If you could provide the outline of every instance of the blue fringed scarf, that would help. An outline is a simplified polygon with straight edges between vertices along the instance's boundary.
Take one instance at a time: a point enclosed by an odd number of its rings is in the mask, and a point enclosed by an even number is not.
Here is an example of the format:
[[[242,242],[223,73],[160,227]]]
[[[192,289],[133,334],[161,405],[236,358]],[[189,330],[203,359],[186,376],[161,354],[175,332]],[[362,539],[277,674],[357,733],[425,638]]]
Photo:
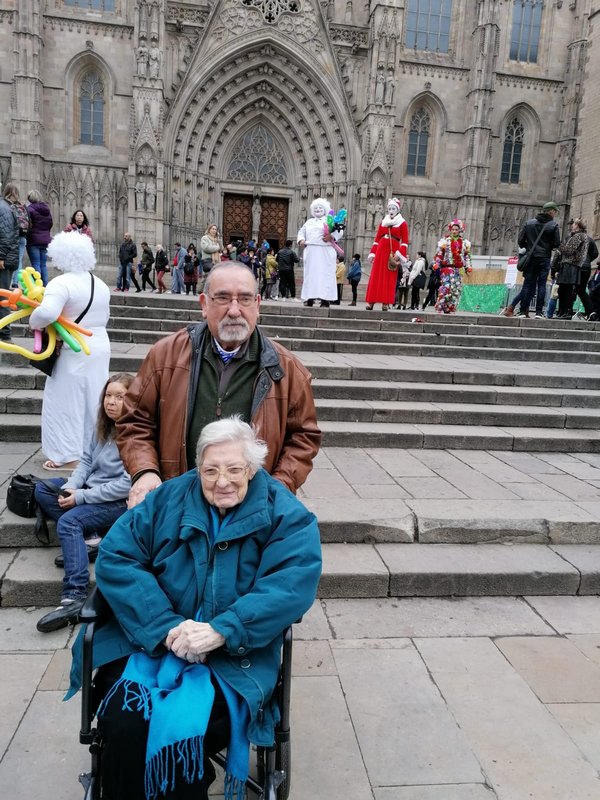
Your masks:
[[[119,686],[123,686],[124,698],[122,710],[142,712],[149,725],[146,755],[145,790],[147,800],[174,789],[176,763],[181,765],[184,778],[189,784],[202,778],[204,769],[203,756],[203,742],[215,696],[210,674],[217,680],[227,702],[231,723],[231,730],[227,756],[224,794],[226,800],[243,800],[248,773],[249,745],[247,734],[249,711],[245,700],[215,674],[207,664],[190,664],[171,653],[159,658],[152,658],[143,653],[135,653],[130,656],[122,676],[105,697],[98,712],[99,717]]]

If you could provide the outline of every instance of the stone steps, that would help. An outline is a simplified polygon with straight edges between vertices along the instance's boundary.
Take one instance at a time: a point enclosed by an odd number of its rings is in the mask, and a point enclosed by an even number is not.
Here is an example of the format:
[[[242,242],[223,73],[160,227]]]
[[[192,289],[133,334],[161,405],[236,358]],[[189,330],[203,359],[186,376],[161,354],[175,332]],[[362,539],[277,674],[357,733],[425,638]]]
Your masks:
[[[323,544],[324,567],[318,593],[321,598],[482,596],[509,595],[592,595],[600,592],[600,545],[480,544],[476,545],[430,544],[345,544]],[[60,599],[62,571],[54,567],[53,560],[59,550],[55,547],[36,549],[4,550],[0,570],[0,600],[3,607],[26,606],[51,606]],[[94,565],[90,569],[93,584]]]

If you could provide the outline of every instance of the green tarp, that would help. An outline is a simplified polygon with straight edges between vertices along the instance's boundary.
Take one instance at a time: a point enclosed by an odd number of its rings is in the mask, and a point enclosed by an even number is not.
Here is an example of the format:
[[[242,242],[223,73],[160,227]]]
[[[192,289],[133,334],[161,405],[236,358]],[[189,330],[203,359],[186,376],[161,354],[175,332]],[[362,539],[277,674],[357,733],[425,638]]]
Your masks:
[[[500,309],[506,305],[509,287],[504,284],[489,284],[487,285],[464,285],[459,303],[458,310],[461,311],[487,313],[497,313]]]

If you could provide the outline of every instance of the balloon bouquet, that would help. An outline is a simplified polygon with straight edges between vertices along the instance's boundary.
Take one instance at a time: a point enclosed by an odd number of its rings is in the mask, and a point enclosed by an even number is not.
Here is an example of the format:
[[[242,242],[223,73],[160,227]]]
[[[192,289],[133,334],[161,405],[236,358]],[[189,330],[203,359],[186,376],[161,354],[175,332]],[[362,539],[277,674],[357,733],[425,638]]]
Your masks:
[[[59,339],[75,352],[83,351],[86,355],[90,355],[90,348],[84,337],[92,336],[91,332],[63,316],[59,316],[57,320],[46,327],[47,341],[44,348],[42,331],[34,330],[34,340],[33,351],[11,342],[0,341],[0,350],[16,353],[32,361],[41,361],[49,357],[54,351]],[[13,313],[0,318],[0,329],[30,315],[43,299],[44,287],[40,274],[31,266],[20,271],[18,282],[19,287],[11,289],[0,289],[0,307],[14,309]]]
[[[345,252],[342,249],[333,238],[329,238],[333,232],[342,232],[346,227],[347,211],[344,207],[334,215],[333,210],[328,214],[324,223],[324,228],[325,240],[336,250],[337,254],[343,257]]]

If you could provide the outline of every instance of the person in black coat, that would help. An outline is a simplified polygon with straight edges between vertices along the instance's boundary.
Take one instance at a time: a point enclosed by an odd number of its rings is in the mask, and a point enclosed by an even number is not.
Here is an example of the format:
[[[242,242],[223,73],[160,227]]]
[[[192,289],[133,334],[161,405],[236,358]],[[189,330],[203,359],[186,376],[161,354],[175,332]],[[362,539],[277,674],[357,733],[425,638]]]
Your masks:
[[[119,251],[119,258],[120,266],[117,284],[117,291],[129,291],[129,280],[131,280],[136,288],[136,292],[142,292],[136,278],[135,273],[134,261],[137,257],[137,247],[133,241],[130,233],[125,233],[123,241],[120,246]]]
[[[11,188],[15,185],[8,183],[4,190],[4,195],[0,200],[0,289],[10,289],[14,272],[18,269],[19,261],[19,229],[18,220],[13,208],[11,197]],[[0,329],[0,341],[11,342],[10,325]],[[12,313],[10,309],[0,306],[0,318]]]

